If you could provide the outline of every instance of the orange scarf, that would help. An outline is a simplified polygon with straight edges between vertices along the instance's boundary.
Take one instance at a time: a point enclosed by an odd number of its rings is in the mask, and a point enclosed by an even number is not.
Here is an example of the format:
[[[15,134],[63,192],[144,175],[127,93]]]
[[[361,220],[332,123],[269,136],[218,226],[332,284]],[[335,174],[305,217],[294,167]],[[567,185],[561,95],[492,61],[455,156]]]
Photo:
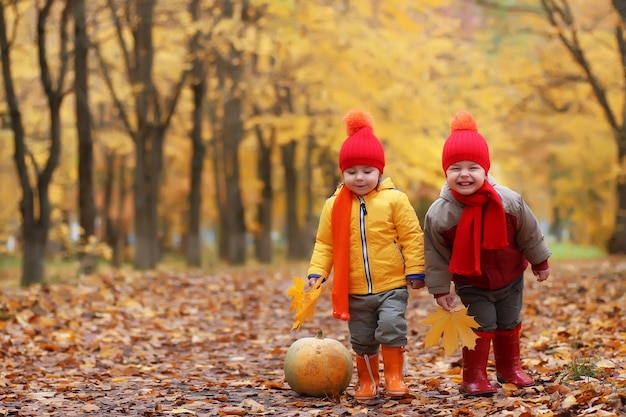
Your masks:
[[[350,238],[350,225],[352,206],[352,193],[344,184],[341,188],[336,198],[331,215],[331,222],[333,245],[333,256],[334,274],[332,292],[333,317],[345,321],[349,320],[348,294],[349,290]]]
[[[489,182],[485,181],[481,188],[471,195],[463,195],[451,189],[453,196],[465,206],[458,225],[452,251],[452,256],[448,269],[451,273],[467,276],[478,276],[482,275],[480,263],[481,259],[481,247],[487,249],[499,249],[508,245],[505,213],[500,196]],[[483,216],[483,208],[486,204],[486,208]],[[481,243],[481,232],[482,234],[482,246]]]

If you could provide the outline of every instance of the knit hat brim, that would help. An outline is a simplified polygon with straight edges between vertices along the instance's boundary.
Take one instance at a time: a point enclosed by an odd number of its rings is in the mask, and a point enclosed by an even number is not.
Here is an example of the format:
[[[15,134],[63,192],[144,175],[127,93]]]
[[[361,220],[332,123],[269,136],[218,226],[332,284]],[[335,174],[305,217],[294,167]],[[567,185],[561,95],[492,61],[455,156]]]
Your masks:
[[[348,168],[359,165],[363,165],[375,167],[382,173],[385,166],[385,158],[383,146],[373,132],[373,117],[368,113],[357,110],[352,110],[345,116],[343,120],[346,125],[346,130],[348,137],[343,143],[339,153],[339,166],[342,172]]]

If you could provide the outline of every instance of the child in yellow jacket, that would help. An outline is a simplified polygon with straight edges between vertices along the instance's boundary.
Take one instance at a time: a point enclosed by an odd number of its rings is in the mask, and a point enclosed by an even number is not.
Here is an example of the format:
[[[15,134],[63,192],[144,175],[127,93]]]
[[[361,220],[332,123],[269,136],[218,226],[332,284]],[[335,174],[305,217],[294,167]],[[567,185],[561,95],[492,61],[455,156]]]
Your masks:
[[[395,188],[391,180],[382,176],[385,165],[384,149],[372,131],[373,118],[367,113],[352,110],[344,118],[348,135],[340,150],[339,161],[343,182],[325,203],[321,215],[316,240],[307,275],[309,289],[319,279],[327,279],[334,268],[332,296],[334,317],[348,322],[351,346],[357,355],[358,386],[354,398],[362,401],[377,398],[379,386],[379,347],[382,351],[386,395],[393,397],[406,395],[409,391],[402,374],[405,347],[407,343],[407,324],[405,316],[408,298],[408,288],[423,288],[425,276],[423,234],[418,218],[406,194]]]

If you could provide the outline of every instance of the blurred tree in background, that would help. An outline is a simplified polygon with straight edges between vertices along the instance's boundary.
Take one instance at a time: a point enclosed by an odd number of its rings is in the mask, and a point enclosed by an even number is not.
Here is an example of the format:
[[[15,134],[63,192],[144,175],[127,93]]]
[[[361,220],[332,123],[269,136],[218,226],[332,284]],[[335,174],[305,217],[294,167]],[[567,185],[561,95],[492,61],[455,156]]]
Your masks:
[[[626,189],[622,180],[626,144],[621,109],[624,105],[624,9],[620,1],[472,0],[383,1],[275,0],[48,0],[35,3],[10,1],[0,4],[3,80],[0,137],[0,172],[3,176],[0,234],[5,242],[16,237],[23,261],[22,284],[43,281],[45,258],[78,255],[87,260],[82,272],[89,272],[95,256],[107,256],[116,267],[128,260],[136,269],[154,269],[166,254],[180,254],[191,267],[246,263],[250,257],[267,264],[279,259],[308,259],[316,231],[319,209],[338,183],[337,152],[345,137],[342,116],[355,107],[373,113],[375,134],[385,143],[388,176],[409,195],[421,218],[444,182],[439,158],[453,113],[464,108],[474,113],[492,151],[492,173],[498,181],[523,193],[553,239],[608,248],[626,254]],[[62,98],[73,95],[74,105]]]
[[[0,45],[2,52],[3,75],[10,122],[14,135],[14,160],[18,175],[22,195],[19,201],[19,208],[22,218],[20,233],[23,246],[23,285],[28,285],[42,280],[44,273],[44,262],[53,207],[50,195],[50,186],[53,174],[57,168],[60,160],[62,133],[61,108],[67,87],[69,35],[68,33],[69,11],[67,7],[57,8],[56,22],[50,22],[53,12],[54,0],[46,0],[35,11],[35,48],[40,73],[39,82],[48,106],[39,106],[39,110],[48,112],[48,129],[42,132],[39,125],[33,135],[26,132],[25,122],[22,117],[24,107],[18,98],[17,86],[18,82],[13,76],[11,55],[15,47],[15,32],[7,27],[7,19],[4,3],[0,4]],[[56,34],[56,42],[50,42],[51,32]],[[50,45],[56,45],[56,50],[49,51]],[[20,13],[16,4],[15,15]],[[27,143],[30,135],[32,144]]]

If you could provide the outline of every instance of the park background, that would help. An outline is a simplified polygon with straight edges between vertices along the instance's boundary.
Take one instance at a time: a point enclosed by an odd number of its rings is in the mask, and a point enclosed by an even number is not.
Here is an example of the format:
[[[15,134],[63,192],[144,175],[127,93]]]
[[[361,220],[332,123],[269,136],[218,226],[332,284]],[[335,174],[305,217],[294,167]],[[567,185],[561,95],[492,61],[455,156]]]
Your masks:
[[[626,183],[624,175],[626,148],[626,0],[0,0],[0,176],[0,416],[237,415],[325,416],[616,417],[626,413],[626,259]],[[474,114],[492,152],[492,176],[522,194],[540,220],[553,251],[550,280],[539,283],[526,271],[522,364],[538,383],[522,390],[504,383],[493,398],[466,398],[458,390],[461,379],[460,351],[446,357],[440,347],[424,347],[427,328],[422,321],[436,308],[427,290],[411,291],[408,311],[407,382],[412,393],[401,400],[378,399],[365,405],[352,400],[352,386],[339,396],[316,398],[297,395],[284,380],[283,359],[292,342],[320,331],[350,347],[346,323],[331,318],[329,292],[320,297],[314,317],[295,332],[288,290],[306,270],[322,204],[338,183],[337,153],[346,135],[341,118],[353,107],[370,112],[387,155],[386,175],[408,194],[421,220],[444,182],[440,156],[453,114],[465,108]]]
[[[102,262],[144,270],[157,268],[166,259],[176,259],[191,267],[306,260],[311,253],[320,207],[339,181],[337,152],[346,135],[341,119],[349,109],[360,108],[373,114],[375,134],[385,143],[388,176],[408,194],[421,219],[443,183],[440,154],[454,112],[465,108],[475,115],[492,152],[492,176],[522,194],[540,220],[551,243],[590,248],[597,253],[626,253],[626,192],[623,180],[625,75],[624,9],[619,1],[445,1],[308,1],[286,0],[264,1],[115,1],[4,1],[0,7],[3,83],[0,113],[0,170],[3,178],[0,229],[3,242],[2,271],[8,275],[17,269],[22,285],[45,281],[48,266],[79,259],[73,275],[95,270]]]

